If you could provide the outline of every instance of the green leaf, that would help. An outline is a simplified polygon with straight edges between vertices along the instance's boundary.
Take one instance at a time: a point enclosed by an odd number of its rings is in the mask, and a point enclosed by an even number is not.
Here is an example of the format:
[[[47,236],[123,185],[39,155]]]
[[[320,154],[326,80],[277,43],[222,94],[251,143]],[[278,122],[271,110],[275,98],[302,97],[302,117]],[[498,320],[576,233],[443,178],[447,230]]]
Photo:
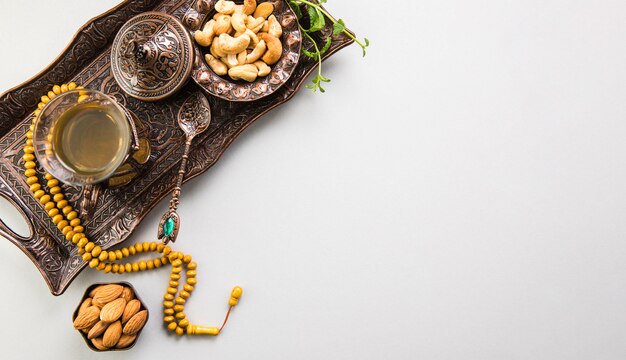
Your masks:
[[[318,53],[316,52],[312,52],[307,50],[303,48],[302,47],[302,52],[305,56],[314,60],[317,60],[318,58]]]
[[[310,26],[308,30],[308,32],[316,32],[322,30],[325,26],[325,18],[318,8],[316,8],[309,6],[307,9],[308,14],[310,18]]]
[[[325,42],[324,46],[320,50],[320,55],[322,55],[326,53],[329,50],[332,43],[332,39],[329,37],[327,37],[325,41]]]
[[[302,12],[299,5],[295,0],[291,0],[289,3],[290,6],[294,12],[297,16],[298,20],[301,20],[303,16]]]
[[[343,20],[341,19],[338,20],[338,21],[334,23],[333,28],[333,36],[339,35],[341,33],[346,30],[346,26]]]

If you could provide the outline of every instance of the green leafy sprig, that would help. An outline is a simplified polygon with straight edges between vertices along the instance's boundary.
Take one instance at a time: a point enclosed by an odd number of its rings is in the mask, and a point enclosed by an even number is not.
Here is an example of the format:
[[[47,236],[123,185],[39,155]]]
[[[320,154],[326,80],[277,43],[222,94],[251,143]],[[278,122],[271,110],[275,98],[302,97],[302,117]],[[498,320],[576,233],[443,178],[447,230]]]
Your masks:
[[[302,49],[303,55],[318,62],[317,73],[311,84],[306,86],[314,92],[318,90],[323,93],[325,90],[321,84],[332,81],[322,75],[322,60],[323,56],[330,48],[332,41],[332,37],[342,33],[345,34],[357,43],[362,49],[364,57],[366,54],[366,48],[370,45],[369,41],[366,37],[361,41],[348,31],[345,22],[341,19],[336,19],[320,6],[328,0],[296,0],[289,0],[290,7],[294,10],[299,20],[303,19],[305,15],[299,5],[305,5],[306,10],[309,20],[309,28],[304,28],[300,21],[300,28],[305,38],[309,40],[313,45],[312,51]],[[332,36],[323,38],[323,46],[320,47],[313,37],[313,34],[323,29],[326,25],[327,19],[331,21],[333,25],[333,29]]]

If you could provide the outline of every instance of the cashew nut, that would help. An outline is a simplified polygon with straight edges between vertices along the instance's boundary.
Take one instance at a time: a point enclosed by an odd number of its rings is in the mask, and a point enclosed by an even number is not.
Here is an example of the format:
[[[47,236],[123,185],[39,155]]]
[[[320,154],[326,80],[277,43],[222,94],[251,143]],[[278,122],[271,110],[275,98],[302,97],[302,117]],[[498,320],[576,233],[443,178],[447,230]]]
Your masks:
[[[244,0],[243,8],[243,12],[245,15],[249,15],[253,14],[257,7],[257,3],[256,0]]]
[[[258,33],[263,26],[265,19],[261,17],[257,17],[257,18],[250,16],[248,16],[247,24],[247,28],[252,30],[254,33]]]
[[[255,81],[258,75],[258,69],[255,65],[249,64],[237,66],[230,69],[228,73],[231,78],[235,80],[240,80],[238,79],[244,80],[248,82],[252,82]]]
[[[250,54],[247,54],[246,63],[249,64],[253,63],[260,59],[263,55],[267,49],[265,41],[261,40],[258,44]]]
[[[271,65],[275,64],[280,58],[282,54],[282,45],[281,41],[277,38],[267,33],[259,33],[258,36],[260,40],[265,40],[267,48],[267,52],[263,55],[262,59],[266,64]]]
[[[242,14],[237,13],[233,14],[231,19],[232,27],[238,32],[244,33],[247,28],[245,22],[247,18],[247,16],[243,14]]]
[[[220,0],[214,6],[216,11],[220,13],[229,15],[234,13],[236,4],[232,1]]]
[[[268,19],[269,28],[268,31],[269,34],[277,38],[281,37],[283,32],[282,27],[275,16],[271,15]]]
[[[259,40],[257,36],[252,30],[248,29],[246,29],[245,34],[246,34],[251,37],[251,42],[249,46],[251,45],[253,48],[257,46],[259,42]]]
[[[267,20],[266,20],[263,25],[260,31],[261,32],[268,32],[269,30],[269,24]]]
[[[257,61],[253,64],[258,68],[258,76],[261,77],[267,76],[271,71],[271,69],[267,64],[262,61]]]
[[[214,37],[210,50],[211,53],[214,57],[219,58],[225,57],[227,54],[223,51],[222,50],[220,46],[219,37]]]
[[[274,5],[270,2],[265,2],[260,4],[259,4],[255,11],[253,16],[256,18],[261,17],[265,19],[267,19],[274,11]]]
[[[227,15],[218,18],[215,23],[214,28],[215,35],[218,35],[230,33],[232,29],[231,22],[231,17]]]
[[[245,50],[243,51],[237,55],[238,65],[242,65],[246,64],[246,63],[248,52]]]
[[[221,59],[223,60],[228,67],[229,68],[231,68],[239,65],[238,59],[236,54],[228,54],[227,57]]]
[[[210,54],[206,54],[205,59],[209,66],[217,75],[221,75],[222,76],[227,74],[228,72],[228,67],[220,60],[216,58]]]
[[[219,42],[220,50],[227,54],[238,54],[243,51],[245,51],[249,44],[251,40],[249,36],[245,34],[235,38],[227,34],[221,34],[219,37]]]
[[[210,20],[204,27],[202,31],[198,30],[195,32],[194,37],[197,43],[202,46],[210,46],[213,40],[214,34],[215,36],[214,30],[215,20]]]

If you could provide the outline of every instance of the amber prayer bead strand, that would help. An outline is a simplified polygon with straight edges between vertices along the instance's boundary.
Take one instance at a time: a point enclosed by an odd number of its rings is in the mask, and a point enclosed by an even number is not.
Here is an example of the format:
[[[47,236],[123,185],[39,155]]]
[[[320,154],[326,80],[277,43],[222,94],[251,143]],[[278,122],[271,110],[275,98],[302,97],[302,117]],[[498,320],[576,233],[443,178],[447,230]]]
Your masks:
[[[88,239],[78,214],[65,198],[59,181],[48,173],[44,174],[47,190],[42,186],[36,170],[37,163],[34,155],[33,138],[34,123],[45,105],[56,96],[67,91],[84,88],[73,83],[56,85],[42,98],[34,115],[33,123],[27,133],[23,156],[26,180],[34,197],[38,200],[66,239],[77,246],[78,253],[90,267],[104,272],[120,274],[157,269],[169,263],[172,267],[168,287],[163,298],[164,320],[168,330],[175,332],[179,337],[184,334],[193,335],[218,335],[227,322],[231,309],[236,306],[243,290],[237,286],[232,290],[227,314],[221,327],[210,327],[190,324],[183,307],[197,284],[196,275],[197,264],[191,261],[192,256],[175,251],[170,247],[156,241],[139,243],[116,250],[105,250]],[[154,259],[123,263],[119,261],[138,254],[148,252],[162,254]],[[185,270],[186,280],[183,289],[179,291],[180,277]]]

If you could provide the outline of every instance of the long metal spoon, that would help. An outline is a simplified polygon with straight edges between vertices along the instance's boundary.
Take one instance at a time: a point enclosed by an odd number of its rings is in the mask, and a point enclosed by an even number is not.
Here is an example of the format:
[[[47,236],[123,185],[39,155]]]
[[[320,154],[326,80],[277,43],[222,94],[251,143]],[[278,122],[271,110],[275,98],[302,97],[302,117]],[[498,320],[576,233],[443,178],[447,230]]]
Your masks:
[[[186,169],[187,161],[193,138],[204,131],[209,127],[211,120],[211,115],[210,104],[205,96],[198,92],[186,99],[178,113],[178,125],[183,130],[186,135],[185,147],[179,171],[176,185],[173,192],[168,211],[163,216],[159,224],[158,233],[158,237],[165,245],[171,241],[175,243],[180,226],[180,218],[176,211],[180,201],[180,196],[181,188]]]

